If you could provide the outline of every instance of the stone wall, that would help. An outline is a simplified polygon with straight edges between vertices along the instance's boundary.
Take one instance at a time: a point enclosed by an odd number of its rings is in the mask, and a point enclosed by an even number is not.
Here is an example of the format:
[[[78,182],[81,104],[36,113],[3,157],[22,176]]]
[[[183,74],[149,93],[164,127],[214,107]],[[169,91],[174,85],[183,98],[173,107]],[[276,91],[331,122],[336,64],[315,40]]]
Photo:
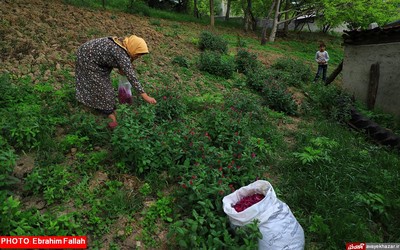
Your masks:
[[[370,69],[372,64],[379,63],[380,65],[380,73],[379,82],[375,104],[375,108],[396,115],[400,120],[400,42],[394,43],[377,44],[363,45],[345,45],[344,53],[343,74],[343,86],[350,94],[354,94],[357,99],[366,103],[367,99],[367,95],[370,78]]]

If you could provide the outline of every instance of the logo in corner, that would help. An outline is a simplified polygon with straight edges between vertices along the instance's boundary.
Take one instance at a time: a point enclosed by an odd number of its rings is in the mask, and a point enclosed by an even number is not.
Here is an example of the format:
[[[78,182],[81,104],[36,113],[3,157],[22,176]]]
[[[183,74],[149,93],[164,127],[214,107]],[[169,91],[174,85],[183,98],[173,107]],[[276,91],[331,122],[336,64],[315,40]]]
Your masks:
[[[366,243],[362,243],[358,242],[356,243],[352,242],[354,243],[346,243],[346,250],[366,250]]]

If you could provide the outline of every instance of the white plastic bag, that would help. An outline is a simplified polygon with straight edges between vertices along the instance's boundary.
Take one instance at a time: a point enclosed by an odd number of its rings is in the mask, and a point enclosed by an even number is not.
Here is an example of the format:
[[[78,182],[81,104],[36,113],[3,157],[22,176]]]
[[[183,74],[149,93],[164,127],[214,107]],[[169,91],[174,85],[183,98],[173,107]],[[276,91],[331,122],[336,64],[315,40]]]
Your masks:
[[[131,104],[132,102],[131,84],[129,82],[126,77],[122,76],[120,76],[119,80],[118,91],[118,95],[119,103],[122,104]]]
[[[272,186],[268,181],[259,180],[239,189],[223,198],[223,207],[224,211],[228,216],[232,226],[243,226],[249,224],[257,219],[259,222],[259,228],[263,238],[259,240],[259,250],[280,250],[284,249],[299,250],[304,249],[304,232],[301,226],[296,219],[288,206],[277,198]],[[241,212],[236,212],[236,210],[232,207],[244,197],[251,195],[256,193],[263,194],[265,198]]]

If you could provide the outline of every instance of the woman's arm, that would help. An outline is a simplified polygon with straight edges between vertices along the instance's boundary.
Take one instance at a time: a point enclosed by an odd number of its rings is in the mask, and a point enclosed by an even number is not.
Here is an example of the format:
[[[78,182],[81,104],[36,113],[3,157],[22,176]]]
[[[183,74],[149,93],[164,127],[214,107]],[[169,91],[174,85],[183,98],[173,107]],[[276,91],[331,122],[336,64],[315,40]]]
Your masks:
[[[129,56],[123,52],[125,54],[117,56],[117,58],[119,66],[119,73],[125,75],[131,84],[142,97],[145,101],[152,104],[156,104],[156,100],[145,93],[144,89],[141,84],[137,78],[133,67],[130,60]]]

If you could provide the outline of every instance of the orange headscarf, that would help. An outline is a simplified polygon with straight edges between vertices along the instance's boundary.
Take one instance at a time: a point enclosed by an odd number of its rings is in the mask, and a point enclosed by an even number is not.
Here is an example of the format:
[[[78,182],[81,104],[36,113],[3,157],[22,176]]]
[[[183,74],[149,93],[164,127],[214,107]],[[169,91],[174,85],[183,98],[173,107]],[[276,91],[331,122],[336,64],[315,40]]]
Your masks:
[[[126,50],[128,54],[132,57],[138,54],[145,54],[149,53],[147,45],[145,41],[141,38],[134,35],[132,35],[128,37],[125,37],[122,41],[116,37],[112,37],[115,43],[117,44],[125,50]]]

